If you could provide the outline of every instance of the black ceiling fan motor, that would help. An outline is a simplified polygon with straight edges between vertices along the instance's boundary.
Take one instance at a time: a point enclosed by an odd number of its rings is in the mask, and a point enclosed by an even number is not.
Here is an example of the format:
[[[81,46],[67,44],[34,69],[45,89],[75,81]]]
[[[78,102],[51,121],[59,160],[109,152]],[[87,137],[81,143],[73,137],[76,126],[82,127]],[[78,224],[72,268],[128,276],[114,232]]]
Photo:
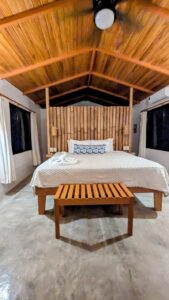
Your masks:
[[[107,8],[113,10],[115,10],[115,8],[117,4],[120,1],[116,0],[93,0],[93,7],[95,12],[99,11],[99,10]]]

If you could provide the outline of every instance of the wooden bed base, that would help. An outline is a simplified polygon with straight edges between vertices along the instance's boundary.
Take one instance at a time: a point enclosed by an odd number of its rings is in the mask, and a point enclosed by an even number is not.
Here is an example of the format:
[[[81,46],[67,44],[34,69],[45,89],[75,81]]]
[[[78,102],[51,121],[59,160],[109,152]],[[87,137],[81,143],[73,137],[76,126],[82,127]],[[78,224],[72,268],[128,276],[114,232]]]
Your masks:
[[[40,215],[41,215],[45,214],[46,198],[46,196],[51,195],[55,195],[56,191],[57,191],[57,187],[55,188],[40,188],[36,187],[35,189],[35,193],[38,197],[38,211]],[[162,204],[163,192],[162,192],[155,190],[145,188],[135,187],[133,188],[128,188],[130,189],[132,193],[154,193],[154,207],[155,211],[161,211],[162,209]]]

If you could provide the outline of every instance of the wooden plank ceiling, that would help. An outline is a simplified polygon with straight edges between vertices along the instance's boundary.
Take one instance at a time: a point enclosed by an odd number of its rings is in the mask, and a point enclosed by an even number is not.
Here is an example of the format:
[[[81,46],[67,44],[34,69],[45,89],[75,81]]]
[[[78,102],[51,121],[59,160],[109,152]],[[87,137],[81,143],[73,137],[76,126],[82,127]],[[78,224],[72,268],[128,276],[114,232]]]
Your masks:
[[[44,106],[44,87],[50,87],[50,105],[65,105],[85,99],[89,99],[94,102],[107,105],[114,104],[128,105],[129,86],[134,87],[134,95],[135,103],[140,101],[160,89],[169,84],[169,1],[165,0],[151,1],[159,8],[144,7],[139,0],[119,4],[119,10],[127,15],[133,22],[132,26],[126,26],[124,22],[114,24],[111,29],[104,31],[98,30],[93,21],[93,14],[85,14],[86,10],[92,7],[92,0],[50,0],[0,0],[0,79],[6,79],[40,105]],[[141,24],[138,29],[134,24]]]

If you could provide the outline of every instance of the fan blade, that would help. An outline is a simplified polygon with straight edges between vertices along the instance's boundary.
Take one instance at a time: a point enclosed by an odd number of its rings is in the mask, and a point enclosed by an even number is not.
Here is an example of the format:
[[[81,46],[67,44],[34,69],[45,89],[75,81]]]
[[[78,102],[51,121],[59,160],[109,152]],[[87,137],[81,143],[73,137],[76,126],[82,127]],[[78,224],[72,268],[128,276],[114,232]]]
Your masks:
[[[137,4],[142,6],[142,8],[154,14],[155,15],[159,16],[164,19],[168,21],[169,21],[169,9],[162,7],[159,6],[153,3],[153,0],[135,0],[135,4],[136,2]],[[128,0],[119,0],[117,4],[133,2],[134,1]]]
[[[138,31],[140,31],[142,28],[143,27],[141,23],[137,21],[133,21],[135,20],[133,19],[126,14],[128,13],[119,12],[121,11],[116,11],[116,17],[117,21],[123,24],[125,25],[123,26],[127,27],[127,30],[131,32]]]
[[[66,18],[72,18],[76,16],[82,16],[80,17],[91,15],[89,14],[93,14],[93,8],[89,8],[79,9],[79,7],[76,11],[72,11],[65,14]]]
[[[93,12],[93,7],[89,8],[87,8],[82,10],[79,12],[81,15],[82,16],[89,15],[87,14],[92,14]]]

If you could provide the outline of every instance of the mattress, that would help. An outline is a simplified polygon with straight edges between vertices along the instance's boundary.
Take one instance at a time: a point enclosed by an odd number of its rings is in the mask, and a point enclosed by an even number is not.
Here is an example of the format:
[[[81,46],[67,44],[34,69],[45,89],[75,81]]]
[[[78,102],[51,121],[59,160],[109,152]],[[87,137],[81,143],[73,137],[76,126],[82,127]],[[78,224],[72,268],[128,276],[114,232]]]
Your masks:
[[[69,165],[59,165],[50,158],[35,169],[31,182],[31,186],[44,188],[51,187],[55,187],[61,184],[70,183],[100,183],[123,182],[129,187],[140,187],[158,190],[169,194],[169,176],[164,166],[152,161],[120,151],[114,151],[114,152],[102,154],[93,154],[87,155],[71,154],[67,153],[67,156],[76,158],[79,162],[77,164]]]

